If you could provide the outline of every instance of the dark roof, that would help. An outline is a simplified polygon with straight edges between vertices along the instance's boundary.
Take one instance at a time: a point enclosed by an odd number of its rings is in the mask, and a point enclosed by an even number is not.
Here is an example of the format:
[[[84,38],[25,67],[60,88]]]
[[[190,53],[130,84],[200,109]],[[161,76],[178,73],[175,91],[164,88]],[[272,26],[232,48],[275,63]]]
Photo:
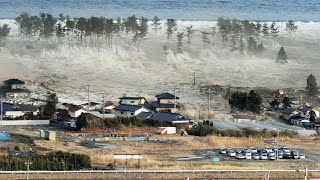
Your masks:
[[[180,98],[169,93],[166,92],[155,96],[157,99],[180,99]]]
[[[70,118],[70,114],[69,116],[68,111],[67,109],[57,109],[57,114],[55,114],[59,117],[57,118],[60,119],[65,120]]]
[[[130,99],[134,100],[145,99],[144,97],[122,97],[118,99]]]
[[[305,112],[313,110],[312,109],[312,108],[308,106],[304,106],[306,107],[302,107],[304,108],[300,110],[303,112]]]
[[[156,120],[167,122],[180,121],[178,120],[182,121],[189,120],[191,120],[178,113],[172,113],[164,112],[160,112],[155,114],[151,117],[151,119]]]
[[[8,85],[17,84],[25,84],[25,82],[18,79],[9,79],[5,81],[3,81],[3,82]]]
[[[76,105],[70,105],[68,108],[69,111],[73,112],[77,111],[81,109],[82,108]]]
[[[94,102],[90,102],[91,107],[92,106],[99,105],[99,103]],[[86,103],[80,105],[87,106],[88,105],[88,101],[87,103]]]
[[[9,111],[16,106],[13,105],[15,104],[4,102],[3,102],[3,110],[4,112]],[[1,113],[1,108],[0,111]]]
[[[126,111],[134,112],[142,108],[141,106],[131,105],[126,105],[120,104],[122,105],[119,105],[114,108],[115,110]]]
[[[151,107],[158,108],[174,108],[174,104],[161,104],[157,102],[151,102],[150,105]],[[179,106],[180,105],[176,104],[176,108],[179,108]]]
[[[147,119],[153,115],[153,113],[149,112],[142,112],[138,114],[137,117],[143,119]]]
[[[9,111],[28,111],[33,112],[38,110],[40,108],[37,106],[22,104],[13,104],[4,102],[3,105],[3,110],[4,112]]]
[[[31,91],[26,89],[11,89],[6,92],[7,93],[31,93]]]
[[[283,112],[281,113],[286,114],[291,114],[295,111],[297,110],[293,108],[287,108],[281,111]]]

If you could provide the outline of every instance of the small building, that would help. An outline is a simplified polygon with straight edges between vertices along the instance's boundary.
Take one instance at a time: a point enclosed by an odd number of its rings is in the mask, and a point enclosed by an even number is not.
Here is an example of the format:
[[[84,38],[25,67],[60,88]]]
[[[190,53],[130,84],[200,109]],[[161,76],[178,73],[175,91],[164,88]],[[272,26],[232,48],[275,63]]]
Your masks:
[[[121,104],[119,105],[114,108],[115,112],[116,117],[117,116],[128,117],[135,116],[141,113],[142,112],[149,112],[149,110],[141,106],[131,105],[125,105]]]
[[[25,84],[25,82],[18,79],[11,79],[4,81],[5,86],[5,90],[6,98],[10,99],[23,98],[28,98],[30,95],[31,91],[27,90]]]
[[[311,110],[315,112],[316,117],[320,117],[320,115],[319,111],[316,110],[309,106],[307,106],[303,107],[300,111],[300,116],[305,118],[309,118],[310,116],[310,112]]]
[[[149,118],[149,119],[161,121],[166,122],[173,124],[187,124],[189,125],[191,119],[188,118],[178,113],[163,112],[159,112],[155,114]]]
[[[123,97],[119,98],[120,100],[119,104],[125,105],[129,105],[144,106],[146,103],[147,105],[147,102],[145,98],[143,97]]]
[[[290,120],[291,117],[300,113],[295,109],[293,108],[287,108],[283,110],[282,111],[282,116],[281,114],[282,119],[287,120],[287,121]]]
[[[115,114],[105,113],[104,114],[98,111],[90,111],[89,114],[93,115],[99,118],[115,118],[116,117]]]
[[[21,104],[15,104],[7,103],[3,103],[3,113],[4,117],[9,118],[14,118],[18,117],[23,116],[28,113],[33,115],[37,115],[39,111],[39,107],[37,106]]]
[[[151,109],[157,112],[163,112],[161,111],[176,113],[180,107],[178,103],[178,101],[180,98],[176,96],[166,92],[155,96],[157,99],[157,101],[150,103],[150,105]]]
[[[82,113],[87,112],[80,107],[81,106],[74,105],[70,105],[68,108],[68,113],[71,118],[75,118],[79,117]]]
[[[256,116],[252,115],[240,114],[236,114],[234,115],[233,116],[234,120],[233,121],[238,123],[243,122],[255,122],[256,120]]]

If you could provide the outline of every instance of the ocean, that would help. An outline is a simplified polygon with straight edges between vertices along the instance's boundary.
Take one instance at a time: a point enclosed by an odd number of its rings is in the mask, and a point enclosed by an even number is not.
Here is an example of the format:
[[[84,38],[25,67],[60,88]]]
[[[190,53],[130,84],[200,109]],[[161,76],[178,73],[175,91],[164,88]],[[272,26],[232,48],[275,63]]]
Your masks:
[[[290,20],[310,22],[309,21],[320,21],[320,0],[0,0],[0,19],[13,19],[18,16],[21,12],[27,12],[33,15],[37,15],[41,12],[50,13],[56,17],[60,14],[68,15],[78,17],[103,16],[111,18],[126,17],[133,15],[146,17],[150,19],[157,15],[162,19],[173,18],[178,20],[193,21],[210,21],[215,20],[219,17],[225,17],[242,19],[266,21],[285,21]]]

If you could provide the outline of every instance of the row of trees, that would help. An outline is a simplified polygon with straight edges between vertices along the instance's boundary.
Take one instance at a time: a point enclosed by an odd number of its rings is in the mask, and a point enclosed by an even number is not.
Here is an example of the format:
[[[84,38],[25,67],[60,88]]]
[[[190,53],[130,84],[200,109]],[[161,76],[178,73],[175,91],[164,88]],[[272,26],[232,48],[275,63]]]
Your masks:
[[[11,30],[11,28],[7,25],[9,24],[2,24],[4,25],[0,26],[0,48],[3,44],[3,42],[9,34]]]
[[[27,169],[25,164],[28,160],[33,163],[30,166],[30,170],[46,170],[51,171],[74,170],[78,170],[88,168],[92,168],[92,165],[90,156],[83,154],[77,154],[66,152],[59,151],[55,152],[51,152],[45,155],[35,155],[25,156],[27,155],[19,156],[4,156],[0,157],[0,169],[4,171],[22,171]]]
[[[146,38],[149,28],[148,21],[145,17],[138,18],[134,15],[123,19],[119,18],[115,19],[102,17],[97,17],[83,18],[85,17],[71,18],[60,13],[59,18],[54,18],[50,13],[42,13],[38,16],[31,16],[27,13],[21,13],[16,19],[19,28],[20,34],[27,36],[37,35],[41,38],[49,38],[55,34],[61,41],[66,34],[75,33],[78,41],[82,43],[89,37],[92,44],[101,45],[101,38],[96,38],[94,43],[94,39],[90,36],[104,37],[106,45],[112,46],[112,42],[114,41],[116,45],[119,38],[124,38],[126,43],[129,36],[131,37],[131,42],[135,43],[138,49],[141,41]],[[258,22],[256,23],[245,20],[241,21],[236,19],[219,18],[217,22],[217,27],[211,27],[209,31],[199,31],[205,48],[210,44],[215,44],[216,35],[220,34],[221,41],[224,46],[230,45],[231,51],[237,51],[244,52],[246,45],[248,54],[262,55],[264,47],[260,39],[261,36],[267,37],[271,36],[275,39],[278,35],[278,25],[277,27],[274,21],[269,27],[266,22],[263,25]],[[188,47],[192,44],[192,40],[196,32],[192,25],[178,32],[177,23],[175,19],[167,19],[165,23],[166,30],[165,31],[167,40],[163,48],[167,53],[168,47],[168,42],[176,33],[177,43],[177,52],[182,54],[184,38]],[[156,16],[152,20],[150,27],[157,34],[162,27],[160,18]],[[286,29],[291,32],[295,31],[296,27],[293,21],[288,21]]]
[[[234,108],[241,110],[250,111],[254,113],[260,113],[261,109],[262,98],[259,94],[252,90],[249,93],[245,92],[241,92],[239,91],[232,93],[230,98],[229,103],[233,109]]]
[[[89,119],[88,115],[83,113],[79,117],[76,123],[76,125],[77,129],[88,128],[118,128],[124,126],[131,126],[142,127],[144,126],[153,127],[170,126],[170,124],[166,122],[149,119],[140,119],[136,117],[118,117],[114,118],[98,119],[93,119],[87,120]]]

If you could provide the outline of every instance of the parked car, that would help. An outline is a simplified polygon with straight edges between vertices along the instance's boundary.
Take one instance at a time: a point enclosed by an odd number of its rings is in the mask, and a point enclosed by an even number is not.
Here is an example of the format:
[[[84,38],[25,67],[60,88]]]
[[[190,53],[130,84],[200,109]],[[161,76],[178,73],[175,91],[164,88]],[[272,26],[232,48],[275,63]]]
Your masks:
[[[253,159],[258,160],[260,159],[260,155],[259,154],[255,154],[251,157],[253,157]]]
[[[258,152],[257,148],[253,147],[250,147],[251,153],[253,154],[258,153]]]
[[[305,159],[305,155],[304,154],[300,154],[299,157],[299,159]]]
[[[277,157],[273,154],[269,154],[268,157],[269,160],[275,160],[276,158]]]
[[[252,159],[252,154],[250,153],[246,153],[245,155],[245,159]]]
[[[292,157],[290,152],[285,152],[283,158],[286,159],[291,159]]]
[[[291,151],[287,148],[289,147],[281,147],[281,150],[285,151],[283,152],[286,153]]]
[[[245,159],[245,156],[241,153],[240,153],[235,156],[237,160],[238,159]]]
[[[266,147],[265,150],[267,153],[273,152],[272,148],[268,147]]]
[[[263,160],[267,160],[268,158],[268,157],[267,153],[263,153],[260,155],[260,159]]]
[[[227,152],[227,150],[225,149],[220,149],[219,152],[221,154],[226,154]]]
[[[299,152],[297,150],[293,150],[292,152],[291,150],[291,157],[294,159],[298,159],[299,157]]]
[[[228,153],[229,156],[234,157],[236,156],[236,152],[234,150],[230,150]]]
[[[275,156],[276,155],[275,152],[272,151],[272,152],[267,153],[269,157],[270,156]]]
[[[278,158],[282,159],[284,155],[284,152],[281,150],[279,150],[278,153]]]

